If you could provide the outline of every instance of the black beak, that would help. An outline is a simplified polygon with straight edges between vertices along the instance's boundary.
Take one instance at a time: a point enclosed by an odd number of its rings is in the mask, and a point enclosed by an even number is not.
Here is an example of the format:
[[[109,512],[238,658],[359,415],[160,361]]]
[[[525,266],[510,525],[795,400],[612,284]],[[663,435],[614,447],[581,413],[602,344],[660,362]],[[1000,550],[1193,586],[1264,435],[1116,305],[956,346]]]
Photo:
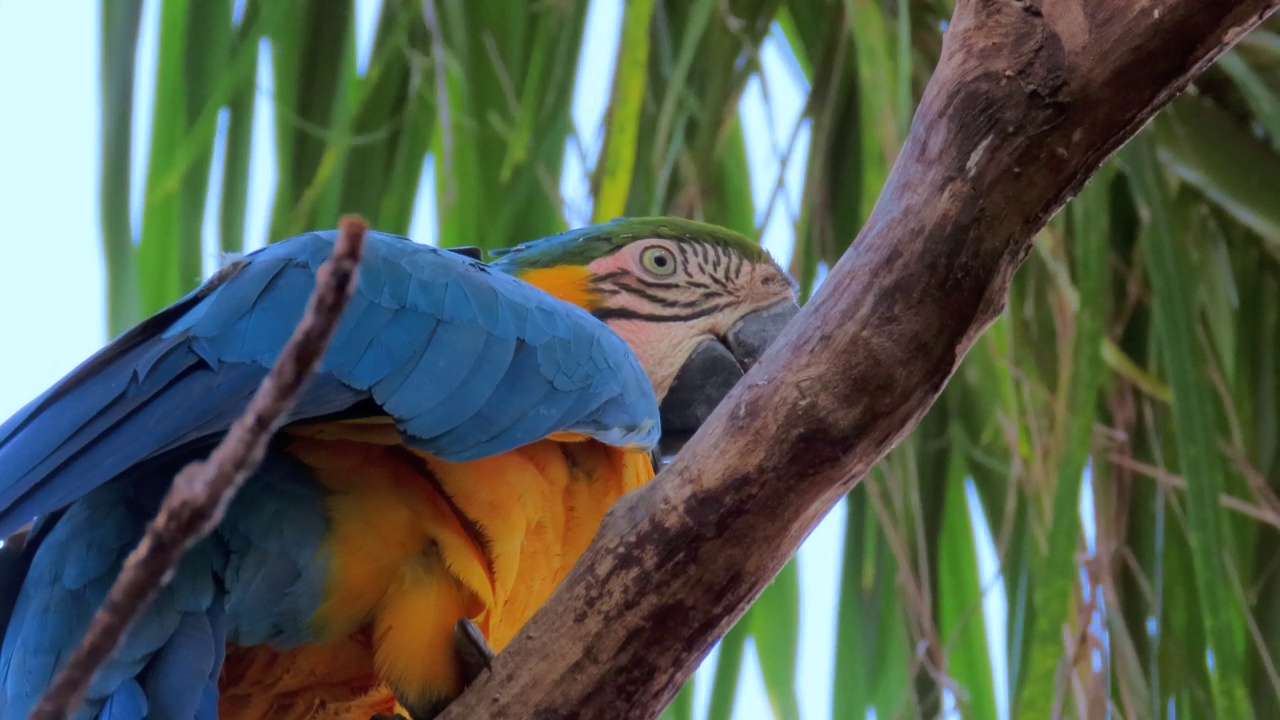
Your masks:
[[[784,301],[745,316],[734,325],[724,338],[708,339],[698,346],[684,363],[660,406],[661,421],[663,430],[660,448],[662,456],[674,455],[710,415],[732,388],[760,358],[789,322],[800,310],[794,301]]]

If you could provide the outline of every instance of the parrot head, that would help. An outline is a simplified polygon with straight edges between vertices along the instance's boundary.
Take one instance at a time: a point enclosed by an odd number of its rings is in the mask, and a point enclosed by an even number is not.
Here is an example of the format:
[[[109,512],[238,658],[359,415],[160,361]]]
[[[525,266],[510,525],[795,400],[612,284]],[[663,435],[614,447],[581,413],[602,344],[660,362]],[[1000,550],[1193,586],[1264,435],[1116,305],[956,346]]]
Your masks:
[[[715,225],[668,217],[618,219],[492,252],[497,258],[491,266],[520,278],[565,301],[581,306],[606,323],[629,344],[649,377],[660,404],[665,446],[675,443],[696,431],[739,379],[751,368],[798,310],[794,283],[761,246],[738,234]]]

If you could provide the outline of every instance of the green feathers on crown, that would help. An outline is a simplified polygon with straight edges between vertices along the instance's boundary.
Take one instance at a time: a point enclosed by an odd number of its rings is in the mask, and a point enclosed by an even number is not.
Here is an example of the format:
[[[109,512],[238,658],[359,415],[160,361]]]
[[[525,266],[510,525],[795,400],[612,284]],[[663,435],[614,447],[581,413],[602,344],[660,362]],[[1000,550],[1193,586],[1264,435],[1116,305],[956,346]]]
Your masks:
[[[770,261],[767,254],[758,244],[735,232],[712,224],[672,217],[636,217],[615,219],[608,222],[572,230],[507,248],[489,251],[496,259],[489,264],[504,270],[517,269],[525,270],[566,265],[585,265],[599,258],[607,256],[635,240],[653,238],[674,241],[700,242],[720,246],[743,257],[753,263]]]

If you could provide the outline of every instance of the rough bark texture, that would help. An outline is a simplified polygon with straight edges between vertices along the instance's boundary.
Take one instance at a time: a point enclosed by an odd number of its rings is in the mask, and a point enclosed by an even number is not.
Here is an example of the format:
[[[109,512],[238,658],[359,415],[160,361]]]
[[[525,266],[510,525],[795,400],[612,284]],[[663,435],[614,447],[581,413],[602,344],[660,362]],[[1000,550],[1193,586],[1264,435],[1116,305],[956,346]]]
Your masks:
[[[916,114],[910,135],[867,225],[809,305],[656,482],[618,502],[585,556],[548,603],[444,718],[640,718],[656,716],[713,644],[740,616],[820,519],[924,414],[975,339],[1002,311],[1011,278],[1029,250],[1032,236],[1111,154],[1215,57],[1278,6],[1280,0],[959,0],[940,63]]]

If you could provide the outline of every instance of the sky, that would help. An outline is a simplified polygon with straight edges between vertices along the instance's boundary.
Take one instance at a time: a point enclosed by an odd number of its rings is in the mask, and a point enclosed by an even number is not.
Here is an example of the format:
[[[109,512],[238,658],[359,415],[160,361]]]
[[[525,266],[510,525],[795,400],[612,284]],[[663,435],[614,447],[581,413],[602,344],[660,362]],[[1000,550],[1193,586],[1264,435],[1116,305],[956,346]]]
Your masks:
[[[65,4],[0,0],[0,26],[11,30],[0,47],[0,94],[9,109],[0,116],[0,216],[10,220],[0,246],[0,419],[7,418],[106,343],[101,237],[98,222],[98,14],[96,4],[81,2],[82,12],[69,12]],[[762,242],[784,265],[789,260],[808,144],[807,122],[796,133],[807,88],[804,77],[773,35],[761,50],[763,76],[750,79],[741,104],[758,223],[763,219],[790,141],[795,137],[777,206],[769,215]],[[801,599],[799,664],[796,680],[803,719],[830,717],[834,665],[834,643],[844,511],[841,504],[813,532],[799,552]],[[602,143],[601,128],[621,19],[622,0],[592,0],[573,116],[584,152],[566,152],[563,189],[572,225],[585,224],[590,214],[587,174],[579,155],[593,161]],[[246,237],[250,249],[264,242],[274,180],[270,62],[264,57],[258,73],[259,88]],[[149,75],[154,61],[159,2],[146,0],[138,63],[140,71],[135,103],[133,210],[136,230],[154,88]],[[749,648],[734,720],[771,718],[754,648]],[[410,234],[415,240],[435,244],[433,171],[428,164]],[[363,66],[380,2],[357,0],[358,55]],[[695,717],[705,716],[711,677],[704,669],[695,696]],[[992,619],[1003,614],[1002,584],[992,581],[986,611]],[[982,576],[995,579],[994,555],[985,552]],[[984,523],[980,522],[979,545],[991,547]],[[211,250],[206,257],[207,272],[219,259]],[[206,224],[206,238],[214,237],[213,215]],[[52,33],[39,30],[56,27],[57,43],[48,42]],[[992,637],[994,647],[1004,647],[1003,637]],[[211,188],[218,188],[216,161]]]

